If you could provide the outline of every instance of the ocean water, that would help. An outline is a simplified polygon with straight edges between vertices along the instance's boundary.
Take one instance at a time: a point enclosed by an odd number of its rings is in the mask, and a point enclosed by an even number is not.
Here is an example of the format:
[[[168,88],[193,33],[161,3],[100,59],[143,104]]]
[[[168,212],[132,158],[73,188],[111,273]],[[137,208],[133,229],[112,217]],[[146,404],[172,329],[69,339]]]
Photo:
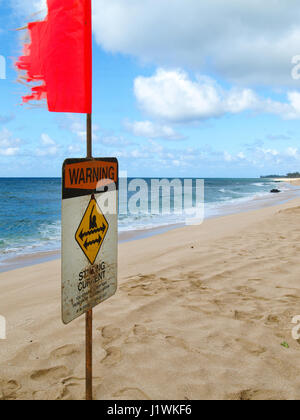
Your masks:
[[[31,178],[18,179],[0,178],[0,264],[10,258],[22,255],[29,255],[37,253],[58,250],[60,246],[61,179],[57,178]],[[266,205],[271,205],[300,195],[300,189],[286,184],[279,184],[267,179],[205,179],[205,218],[242,211]],[[119,228],[120,232],[136,231],[151,228],[181,224],[185,222],[185,215],[177,212],[163,215],[152,215],[142,210],[139,214],[122,214],[119,218]],[[270,194],[271,189],[279,186],[282,191],[282,194]],[[151,194],[151,184],[150,179],[144,178],[149,190],[149,198]],[[193,188],[190,192],[193,198],[191,202],[195,204],[194,190],[195,184],[194,179]],[[125,200],[129,201],[135,192],[129,192]],[[120,190],[120,200],[124,199],[124,195]],[[176,202],[176,197],[172,197],[171,204]],[[121,205],[127,207],[127,203],[122,202]],[[132,179],[128,179],[129,184]],[[121,183],[121,188],[125,188]]]

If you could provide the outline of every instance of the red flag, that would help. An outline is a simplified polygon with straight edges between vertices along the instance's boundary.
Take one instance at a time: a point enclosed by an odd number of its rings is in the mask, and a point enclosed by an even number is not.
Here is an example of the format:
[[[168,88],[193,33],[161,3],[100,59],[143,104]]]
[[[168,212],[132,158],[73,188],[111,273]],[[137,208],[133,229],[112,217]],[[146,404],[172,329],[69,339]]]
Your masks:
[[[39,84],[31,87],[31,94],[22,98],[24,102],[47,98],[49,112],[58,112],[91,113],[92,107],[92,35],[91,12],[91,0],[47,0],[48,6],[48,14],[45,20],[28,24],[31,42],[25,46],[23,56],[19,58],[16,64],[17,68],[26,71],[27,82],[39,82]]]

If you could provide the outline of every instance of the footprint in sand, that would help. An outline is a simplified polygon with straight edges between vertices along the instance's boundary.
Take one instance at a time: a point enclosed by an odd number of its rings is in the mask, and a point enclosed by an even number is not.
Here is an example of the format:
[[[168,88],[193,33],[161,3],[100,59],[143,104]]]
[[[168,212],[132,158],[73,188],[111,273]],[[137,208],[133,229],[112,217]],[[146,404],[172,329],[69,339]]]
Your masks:
[[[83,391],[85,380],[85,378],[71,377],[69,377],[62,380],[62,384],[64,385],[65,393],[63,400],[64,399],[80,399]],[[95,384],[99,378],[94,376],[93,378],[94,382]]]
[[[113,397],[117,398],[121,398],[127,400],[150,400],[150,397],[143,392],[143,391],[138,388],[126,388],[122,389],[113,394]]]
[[[252,282],[257,283],[262,281],[262,279],[260,278],[251,278],[247,280],[249,281],[247,282]]]
[[[190,288],[192,291],[203,290],[203,289],[205,290],[206,288],[203,288],[203,283],[202,281],[198,279],[195,279],[190,281]]]
[[[210,316],[216,313],[214,312],[216,311],[210,311],[206,309],[205,310],[203,306],[189,305],[181,305],[182,308],[185,308],[191,311],[198,313],[201,313]]]
[[[75,354],[79,354],[80,352],[77,346],[73,345],[65,345],[63,346],[58,348],[54,350],[50,353],[50,357],[56,359],[57,359],[70,356],[74,356]]]
[[[119,288],[124,291],[130,296],[153,296],[165,291],[174,289],[173,281],[169,279],[162,277],[158,277],[151,275],[140,275],[136,277],[129,279],[127,283]]]
[[[290,299],[297,300],[298,301],[299,300],[299,296],[291,294],[288,294],[283,296]]]
[[[200,306],[192,305],[188,305],[184,304],[186,305],[181,305],[182,308],[185,308],[190,310],[194,312],[202,312],[202,308]]]
[[[115,340],[121,337],[121,329],[119,328],[114,327],[111,325],[109,325],[102,328],[99,328],[98,331],[99,331],[106,342],[110,342]]]
[[[16,392],[21,389],[21,387],[16,380],[2,380],[1,378],[0,383],[0,400],[14,399],[18,398],[16,396]]]
[[[165,337],[167,341],[171,346],[178,347],[183,349],[189,351],[191,350],[186,342],[182,339],[177,337],[171,336],[167,336]]]
[[[33,400],[38,400],[36,401],[43,400],[52,401],[69,400],[74,399],[71,394],[67,388],[67,387],[62,384],[55,384],[51,386],[48,386],[44,389],[37,391],[36,390],[33,394]]]
[[[248,312],[234,310],[234,318],[235,320],[244,321],[255,321],[263,319],[263,317],[262,315],[258,315],[253,312]]]
[[[262,346],[255,343],[250,342],[239,338],[235,340],[242,348],[253,355],[258,356],[266,352],[267,350],[266,348]]]
[[[125,341],[126,344],[139,343],[146,343],[149,341],[150,337],[155,335],[155,334],[142,325],[138,324],[135,324],[132,330],[132,332],[133,336],[129,336]]]
[[[247,389],[241,391],[237,393],[227,395],[225,399],[232,400],[240,400],[244,401],[257,400],[282,400],[286,399],[281,395],[281,393],[277,391],[258,389]]]
[[[105,358],[100,362],[104,365],[108,366],[112,366],[116,364],[122,360],[122,353],[120,348],[116,347],[111,347],[107,349],[106,350],[106,354]]]
[[[237,290],[243,293],[252,294],[256,292],[256,289],[246,286],[239,286],[241,287],[236,287],[236,291]]]
[[[148,330],[142,325],[136,324],[135,325],[133,329],[133,333],[138,336],[143,336],[148,334]]]
[[[59,366],[51,368],[33,371],[30,377],[32,380],[37,381],[46,381],[51,384],[51,383],[55,383],[59,380],[65,378],[65,377],[70,375],[70,373],[68,369],[64,366]]]
[[[267,316],[266,320],[265,325],[276,324],[278,324],[280,321],[279,317],[277,315],[271,314]]]

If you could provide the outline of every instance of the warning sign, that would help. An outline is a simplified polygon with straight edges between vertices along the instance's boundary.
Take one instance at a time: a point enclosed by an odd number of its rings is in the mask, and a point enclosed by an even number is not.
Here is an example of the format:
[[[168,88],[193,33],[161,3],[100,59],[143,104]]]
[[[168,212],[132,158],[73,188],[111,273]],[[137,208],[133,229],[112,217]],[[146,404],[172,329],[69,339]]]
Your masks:
[[[115,158],[97,159],[67,159],[63,166],[62,183],[62,310],[62,318],[65,325],[115,294],[117,287],[117,268],[118,218],[117,210],[118,196],[118,162]]]
[[[76,233],[76,240],[84,253],[91,264],[94,264],[94,262],[100,249],[107,232],[108,228],[108,224],[97,203],[96,199],[92,197]]]

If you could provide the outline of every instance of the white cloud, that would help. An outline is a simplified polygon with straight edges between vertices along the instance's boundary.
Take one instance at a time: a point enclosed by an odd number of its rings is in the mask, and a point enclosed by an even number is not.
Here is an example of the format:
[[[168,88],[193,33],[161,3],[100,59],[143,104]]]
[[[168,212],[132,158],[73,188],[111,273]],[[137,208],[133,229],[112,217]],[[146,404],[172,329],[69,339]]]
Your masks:
[[[130,146],[136,144],[128,140],[122,136],[114,135],[103,135],[100,140],[100,143],[105,146],[119,147]]]
[[[8,130],[5,128],[0,131],[0,155],[5,156],[13,156],[19,153],[20,148],[19,146],[21,142],[21,140],[17,138],[17,139],[13,138],[12,133]]]
[[[223,159],[226,163],[230,164],[234,163],[239,164],[249,164],[254,167],[263,167],[266,165],[271,165],[271,167],[274,165],[284,164],[289,165],[290,162],[295,161],[300,161],[300,156],[298,148],[289,147],[282,150],[278,150],[273,148],[256,147],[246,152],[230,153],[227,151],[223,151]],[[219,155],[215,153],[211,153],[209,158],[212,158],[214,154]]]
[[[194,69],[203,72],[213,72],[229,80],[249,85],[249,83],[276,86],[283,84],[298,86],[291,76],[292,67],[291,62],[292,57],[300,52],[300,10],[298,0],[289,0],[288,4],[283,0],[269,0],[264,3],[259,0],[212,0],[208,1],[190,0],[95,0],[93,4],[94,16],[93,26],[97,41],[107,51],[131,54],[145,61],[149,61],[159,66],[168,66]]]
[[[170,122],[186,122],[199,121],[211,118],[222,116],[226,114],[236,114],[245,111],[250,111],[262,113],[268,113],[280,116],[285,119],[300,119],[300,93],[295,91],[288,92],[286,103],[260,97],[252,89],[243,89],[235,87],[229,90],[225,90],[213,80],[207,77],[197,75],[196,80],[191,80],[184,70],[167,70],[159,68],[153,76],[147,77],[137,77],[134,82],[134,92],[140,108],[147,114],[155,118]]]
[[[93,0],[93,27],[97,42],[107,51],[134,55],[144,61],[148,61],[160,66],[167,66],[187,68],[203,72],[213,72],[228,80],[245,84],[258,84],[272,86],[285,85],[298,86],[298,82],[291,77],[292,65],[291,58],[300,52],[300,10],[298,0],[289,0],[288,4],[283,0],[269,0],[263,4],[260,0],[243,1],[245,0],[212,0],[208,1],[190,0],[127,0]],[[34,13],[46,9],[46,0],[10,0],[10,4],[14,11],[23,18],[29,18]]]
[[[299,154],[298,152],[298,148],[288,147],[286,151],[286,153],[288,156],[298,158]]]
[[[0,155],[3,156],[13,156],[17,154],[19,150],[19,148],[15,148],[9,147],[5,149],[0,148]]]
[[[230,91],[225,91],[214,81],[207,77],[199,76],[193,82],[183,70],[167,70],[159,68],[153,76],[149,77],[139,77],[135,79],[134,86],[134,92],[140,107],[148,114],[158,118],[173,122],[181,122],[196,121],[220,116],[226,113],[237,113],[254,107],[258,101],[256,95],[251,89],[234,89]]]
[[[162,144],[158,141],[149,139],[140,144],[138,148],[134,148],[118,147],[117,144],[111,147],[110,153],[120,159],[120,165],[140,171],[141,167],[147,169],[149,166],[160,176],[162,168],[169,171],[170,176],[180,173],[186,175],[191,173],[195,176],[201,176],[201,171],[208,171],[215,167],[224,177],[233,167],[238,171],[240,167],[240,176],[243,176],[244,170],[253,171],[253,177],[265,173],[284,173],[290,170],[289,168],[297,168],[300,163],[300,156],[299,149],[295,147],[278,148],[264,147],[255,143],[250,147],[245,144],[241,150],[235,151],[229,148],[225,150],[215,148],[211,146],[188,147],[180,148],[173,146],[171,142]]]
[[[133,122],[125,121],[124,125],[127,130],[132,133],[136,136],[141,137],[145,137],[151,139],[158,139],[158,138],[170,140],[181,140],[185,138],[173,129],[173,128],[166,125],[156,124],[150,121],[137,121]]]
[[[47,0],[10,0],[10,5],[17,15],[18,15],[22,18],[31,18],[31,20],[34,16],[36,18],[37,17],[32,15],[38,13],[38,18],[44,17],[47,13]]]
[[[231,162],[233,159],[232,155],[226,151],[224,151],[224,160],[228,162]]]
[[[37,148],[35,151],[36,155],[41,157],[46,156],[53,157],[57,155],[59,151],[59,147],[56,142],[52,139],[50,137],[48,134],[43,133],[41,136],[41,147]]]
[[[51,146],[55,145],[55,141],[51,139],[49,135],[44,133],[41,136],[42,144],[46,146]]]
[[[286,151],[281,152],[275,149],[269,148],[257,147],[252,155],[251,159],[249,159],[250,163],[254,164],[255,165],[258,161],[258,166],[259,166],[263,167],[265,164],[270,163],[273,165],[277,165],[281,163],[286,156]]]
[[[86,120],[80,115],[70,114],[68,114],[62,118],[58,117],[57,119],[59,123],[60,128],[66,129],[67,130],[74,134],[82,141],[86,141]],[[93,124],[92,126],[92,130],[93,140],[97,141],[99,138],[97,134],[100,128],[97,124]]]
[[[75,143],[77,144],[73,144],[67,147],[69,148],[67,149],[69,153],[76,154],[76,155],[80,153],[84,153],[83,148],[81,144]]]
[[[238,158],[244,160],[242,159],[246,159],[246,157],[244,153],[243,152],[239,152],[237,155]]]

